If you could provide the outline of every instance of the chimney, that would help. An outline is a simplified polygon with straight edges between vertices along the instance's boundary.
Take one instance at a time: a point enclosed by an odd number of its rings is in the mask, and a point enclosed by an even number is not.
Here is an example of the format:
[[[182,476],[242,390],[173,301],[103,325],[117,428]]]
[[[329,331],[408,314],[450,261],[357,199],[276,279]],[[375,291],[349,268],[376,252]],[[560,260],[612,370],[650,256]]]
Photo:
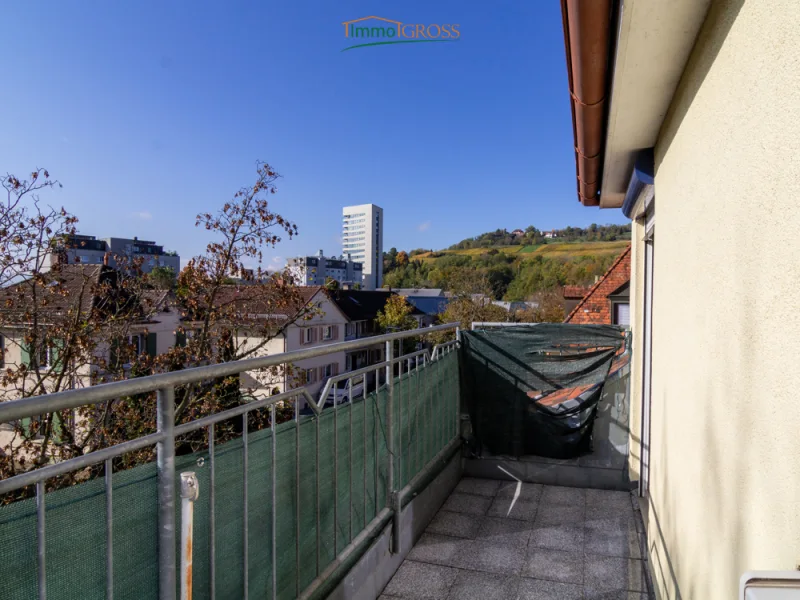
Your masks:
[[[103,265],[107,267],[109,266],[109,253],[107,252],[105,253],[104,254],[103,261]]]

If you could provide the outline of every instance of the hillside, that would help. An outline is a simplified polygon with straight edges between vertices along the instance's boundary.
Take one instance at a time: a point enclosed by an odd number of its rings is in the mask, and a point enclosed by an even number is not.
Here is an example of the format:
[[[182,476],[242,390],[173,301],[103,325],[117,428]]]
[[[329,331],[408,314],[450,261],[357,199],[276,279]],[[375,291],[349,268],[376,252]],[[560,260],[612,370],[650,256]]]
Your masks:
[[[497,246],[463,249],[451,249],[433,252],[410,253],[410,259],[415,260],[421,260],[429,262],[446,255],[480,256],[493,251],[524,260],[533,258],[538,255],[542,255],[550,257],[562,257],[566,258],[591,255],[603,256],[608,255],[616,256],[630,243],[627,239],[617,241],[579,242],[552,242],[535,245],[517,246]]]
[[[437,251],[414,250],[409,253],[392,248],[384,257],[384,284],[390,287],[439,287],[453,291],[469,282],[473,290],[483,288],[496,299],[513,300],[525,300],[542,293],[554,292],[564,285],[588,285],[605,272],[613,261],[629,244],[629,240],[563,242],[548,239],[539,244],[498,245],[487,247],[459,248]]]

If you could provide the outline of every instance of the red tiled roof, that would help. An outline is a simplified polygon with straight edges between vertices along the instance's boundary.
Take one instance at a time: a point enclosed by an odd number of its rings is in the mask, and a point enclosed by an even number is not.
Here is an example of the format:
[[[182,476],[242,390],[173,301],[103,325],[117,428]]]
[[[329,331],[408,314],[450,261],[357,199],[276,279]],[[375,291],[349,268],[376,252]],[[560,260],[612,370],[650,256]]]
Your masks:
[[[617,258],[602,277],[592,286],[588,292],[565,319],[564,323],[589,324],[612,324],[611,308],[608,297],[630,280],[631,245],[629,245]]]
[[[590,289],[589,287],[573,285],[567,285],[563,287],[563,295],[565,299],[583,299]]]
[[[288,296],[284,290],[280,290],[277,286],[253,285],[227,285],[220,288],[215,299],[215,303],[218,308],[223,308],[236,312],[245,313],[249,315],[272,316],[279,315],[289,317],[295,316],[302,308],[308,304],[317,293],[324,289],[322,286],[303,286],[291,287],[296,292],[293,297]]]

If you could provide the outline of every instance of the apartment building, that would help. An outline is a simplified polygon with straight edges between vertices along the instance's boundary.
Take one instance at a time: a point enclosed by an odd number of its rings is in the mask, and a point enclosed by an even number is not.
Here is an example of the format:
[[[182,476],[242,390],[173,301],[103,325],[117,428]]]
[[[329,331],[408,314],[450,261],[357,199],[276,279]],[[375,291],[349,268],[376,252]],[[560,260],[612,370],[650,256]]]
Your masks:
[[[115,256],[123,256],[133,259],[142,259],[141,269],[146,273],[158,266],[171,267],[177,274],[180,269],[180,258],[177,253],[169,251],[165,252],[163,246],[151,241],[140,240],[137,236],[132,239],[111,237],[99,239],[94,236],[75,234],[64,238],[60,247],[49,256],[51,266],[55,260],[72,264],[92,264],[99,265],[104,264],[104,257],[108,254],[108,265],[112,267],[116,266]]]
[[[382,287],[383,279],[383,209],[373,204],[365,204],[343,207],[342,247],[344,256],[350,254],[351,260],[363,263],[363,287],[367,290],[373,290]]]
[[[291,258],[287,261],[287,267],[294,279],[296,285],[312,286],[324,285],[329,278],[338,282],[342,285],[363,286],[363,264],[352,260],[348,254],[340,257],[325,257],[323,251],[319,250],[317,256],[306,256]]]
[[[657,598],[715,599],[780,597],[745,591],[753,572],[764,572],[765,581],[796,576],[800,549],[800,412],[796,408],[800,374],[792,359],[800,352],[799,213],[795,204],[800,152],[800,6],[796,0],[672,0],[668,2],[625,0],[624,11],[608,0],[562,0],[573,120],[576,156],[578,198],[584,205],[620,210],[632,220],[631,276],[628,294],[632,338],[631,383],[630,479],[638,484],[647,537],[647,556]]]

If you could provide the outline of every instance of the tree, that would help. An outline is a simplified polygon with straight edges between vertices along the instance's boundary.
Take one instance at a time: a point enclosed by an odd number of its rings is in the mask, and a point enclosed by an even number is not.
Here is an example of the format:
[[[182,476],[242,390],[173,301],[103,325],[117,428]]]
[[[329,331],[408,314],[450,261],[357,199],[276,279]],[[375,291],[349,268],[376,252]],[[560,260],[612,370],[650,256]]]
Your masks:
[[[529,301],[536,306],[518,311],[514,314],[514,320],[518,322],[527,323],[538,323],[542,322],[559,323],[563,322],[565,318],[564,303],[564,298],[560,288],[557,288],[537,293],[530,297]]]
[[[398,267],[402,267],[407,266],[409,262],[409,256],[405,251],[401,251],[397,253],[396,259],[396,263]]]
[[[150,285],[157,289],[172,289],[175,287],[177,275],[172,267],[164,266],[155,266],[147,275],[147,280]]]
[[[325,284],[326,289],[332,291],[337,291],[340,287],[339,281],[330,277],[326,277]]]
[[[148,322],[152,310],[138,261],[115,268],[96,265],[65,265],[61,260],[46,268],[62,236],[72,234],[77,219],[64,211],[42,211],[35,191],[53,186],[35,183],[50,176],[43,170],[27,183],[9,175],[2,179],[9,198],[0,218],[0,275],[11,284],[3,288],[0,304],[0,334],[25,323],[20,335],[6,336],[6,358],[10,349],[21,359],[5,360],[0,401],[46,394],[84,385],[254,356],[292,324],[317,314],[302,290],[291,285],[288,273],[267,274],[261,267],[262,250],[298,233],[295,225],[269,209],[267,198],[275,192],[278,175],[268,164],[258,163],[255,184],[239,190],[218,212],[198,214],[196,224],[212,237],[203,255],[193,258],[179,275],[176,291],[185,325],[177,334],[186,340],[157,357],[142,352],[129,336],[133,327]],[[4,478],[49,462],[61,461],[155,431],[156,421],[154,393],[117,399],[98,405],[52,414],[14,425],[13,439],[0,452],[0,477]],[[210,380],[175,388],[176,424],[246,402],[238,376]],[[125,468],[154,459],[154,448],[148,447],[115,460],[115,468]],[[102,465],[48,481],[48,489],[102,474]],[[193,451],[207,443],[205,430],[182,437],[182,451]],[[220,443],[240,432],[241,423],[220,423],[215,432]],[[268,425],[267,411],[252,411],[249,426],[257,429]],[[267,381],[282,372],[276,367],[253,375]],[[248,285],[230,285],[230,277],[243,276]],[[32,492],[27,488],[3,500],[8,502]]]
[[[132,326],[148,321],[151,310],[141,288],[140,261],[125,263],[125,257],[118,257],[119,270],[99,265],[66,264],[62,250],[63,237],[74,235],[77,218],[60,209],[44,208],[37,192],[57,186],[46,170],[39,169],[26,182],[10,174],[1,179],[8,198],[0,219],[0,272],[4,285],[0,290],[0,333],[3,337],[3,370],[0,379],[0,401],[43,395],[125,377],[124,364],[131,371],[149,366],[149,357],[139,357],[129,340]],[[91,448],[102,447],[109,411],[86,408],[81,410],[52,413],[13,424],[10,438],[0,452],[0,477],[6,477],[51,462],[80,455]],[[125,340],[117,345],[115,361],[109,358],[109,340]],[[86,474],[80,472],[66,475],[60,482],[67,483]],[[24,496],[30,490],[20,490],[14,497]]]
[[[403,296],[392,294],[388,299],[383,310],[378,312],[376,319],[377,324],[382,331],[386,332],[391,331],[416,329],[417,325],[417,321],[410,315],[413,313],[414,307]]]
[[[214,238],[207,246],[205,254],[191,259],[178,277],[178,293],[184,308],[184,315],[193,333],[185,345],[173,348],[165,359],[170,366],[239,360],[257,355],[276,337],[282,334],[294,323],[312,318],[317,312],[299,288],[289,284],[291,278],[288,272],[269,273],[262,267],[263,249],[276,246],[284,234],[290,238],[297,234],[297,226],[271,210],[267,199],[278,191],[275,183],[280,176],[269,164],[258,162],[256,170],[256,181],[252,186],[241,188],[216,214],[204,213],[197,215],[195,225],[208,231]],[[242,401],[237,376],[220,381],[190,385],[176,390],[176,417],[178,421],[194,418],[203,413],[214,412],[237,405]],[[278,368],[250,374],[261,383],[266,383],[281,375]],[[249,285],[239,287],[228,285],[229,275],[241,276]]]

